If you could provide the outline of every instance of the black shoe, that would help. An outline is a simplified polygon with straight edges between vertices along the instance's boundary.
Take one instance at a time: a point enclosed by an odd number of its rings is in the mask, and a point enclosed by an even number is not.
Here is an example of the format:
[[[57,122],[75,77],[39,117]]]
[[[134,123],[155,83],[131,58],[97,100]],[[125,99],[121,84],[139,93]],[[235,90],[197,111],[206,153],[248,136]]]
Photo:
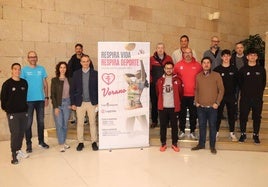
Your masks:
[[[82,151],[84,147],[84,144],[83,143],[79,143],[76,149],[78,151]]]
[[[198,143],[198,145],[192,148],[191,150],[193,151],[203,149],[205,149],[205,146],[200,146]]]
[[[259,135],[257,134],[253,134],[253,139],[255,144],[260,144]]]
[[[157,123],[153,123],[149,126],[152,128],[153,128],[157,127]]]
[[[92,146],[93,151],[97,151],[98,149],[97,143],[95,141],[94,143],[93,141]]]
[[[46,142],[41,142],[40,144],[39,142],[39,147],[46,149],[50,148],[48,147],[50,146],[45,143]]]
[[[32,153],[32,145],[27,145],[26,152],[28,153]]]
[[[11,163],[15,165],[16,164],[18,164],[17,154],[16,153],[12,153],[12,158]]]
[[[241,143],[245,142],[245,141],[247,138],[245,133],[241,133],[241,135],[239,139],[240,144]]]
[[[76,120],[71,120],[70,122],[71,124],[75,124],[76,122]]]
[[[214,148],[210,148],[212,154],[217,154],[217,150]]]

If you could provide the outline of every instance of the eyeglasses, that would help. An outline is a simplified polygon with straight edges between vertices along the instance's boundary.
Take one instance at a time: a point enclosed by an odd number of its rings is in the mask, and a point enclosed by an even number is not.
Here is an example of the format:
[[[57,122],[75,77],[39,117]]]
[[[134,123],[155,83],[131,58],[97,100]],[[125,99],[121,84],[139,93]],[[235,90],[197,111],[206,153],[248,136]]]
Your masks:
[[[33,59],[38,57],[37,56],[28,56],[29,59]]]
[[[212,40],[212,42],[213,42],[217,43],[221,41],[216,40]]]

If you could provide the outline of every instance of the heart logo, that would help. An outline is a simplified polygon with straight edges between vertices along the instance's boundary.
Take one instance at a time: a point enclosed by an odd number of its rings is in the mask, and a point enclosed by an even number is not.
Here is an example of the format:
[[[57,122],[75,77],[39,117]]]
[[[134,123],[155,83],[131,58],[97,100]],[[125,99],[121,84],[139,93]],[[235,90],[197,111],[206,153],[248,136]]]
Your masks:
[[[112,73],[104,73],[102,76],[102,80],[108,85],[110,85],[115,79],[115,75]]]

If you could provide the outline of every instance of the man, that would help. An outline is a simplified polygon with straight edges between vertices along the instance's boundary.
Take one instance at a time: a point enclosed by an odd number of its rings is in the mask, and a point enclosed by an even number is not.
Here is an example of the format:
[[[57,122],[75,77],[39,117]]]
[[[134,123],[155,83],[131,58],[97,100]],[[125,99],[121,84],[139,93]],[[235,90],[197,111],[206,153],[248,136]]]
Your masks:
[[[10,144],[12,154],[12,158],[11,163],[14,164],[18,164],[18,158],[26,158],[30,156],[22,151],[21,148],[24,135],[28,118],[27,117],[27,95],[28,85],[26,80],[20,78],[21,68],[20,63],[14,63],[11,67],[12,74],[11,78],[10,78],[3,83],[1,93],[1,108],[6,111],[7,116],[10,133],[11,133]]]
[[[231,51],[227,49],[225,49],[221,52],[222,64],[218,66],[213,70],[221,75],[223,81],[224,87],[224,95],[219,107],[218,106],[217,125],[217,133],[216,138],[219,134],[219,131],[224,107],[226,104],[228,120],[229,127],[230,137],[232,141],[237,141],[237,139],[234,133],[235,127],[235,118],[236,98],[235,96],[237,84],[237,77],[238,71],[236,67],[230,64],[231,55]]]
[[[72,77],[74,72],[77,70],[81,69],[82,67],[80,60],[83,55],[83,45],[79,43],[78,42],[75,46],[75,53],[68,62],[69,77],[71,78]],[[76,122],[76,112],[74,111],[72,111],[70,117],[71,123],[75,124]],[[85,115],[84,123],[87,124],[88,122],[88,117],[89,116]],[[90,62],[90,68],[94,69],[93,64],[94,63]]]
[[[174,69],[174,73],[175,73],[181,78],[183,85],[183,96],[181,102],[181,109],[179,117],[179,123],[180,133],[179,138],[184,138],[185,134],[186,117],[187,113],[187,108],[189,109],[190,121],[190,137],[193,139],[197,139],[196,135],[195,134],[197,115],[196,107],[194,104],[195,87],[196,83],[196,75],[202,71],[202,67],[199,62],[198,63],[194,57],[193,58],[192,49],[188,48],[184,50],[183,56],[184,58],[178,63],[175,65]]]
[[[164,69],[165,63],[169,61],[172,62],[172,58],[168,55],[165,52],[165,48],[164,43],[158,43],[156,47],[156,50],[154,54],[150,58],[150,92],[151,110],[151,114],[152,122],[151,126],[152,128],[156,127],[158,122],[158,118],[157,103],[158,101],[156,93],[156,83],[159,78],[164,74]]]
[[[172,57],[174,64],[175,64],[183,59],[183,52],[185,52],[185,49],[189,48],[189,37],[186,35],[182,35],[180,38],[180,48],[176,50],[172,53]],[[192,50],[192,51],[193,56],[196,60],[197,58],[196,54],[194,50]]]
[[[232,54],[230,62],[232,65],[236,66],[236,67],[238,70],[243,67],[243,66],[247,64],[247,59],[245,54],[244,53],[244,46],[242,42],[239,42],[235,44],[235,52]]]
[[[47,149],[50,147],[44,141],[44,110],[45,106],[48,106],[48,90],[47,75],[46,71],[44,67],[36,64],[38,60],[37,53],[34,51],[29,51],[28,54],[27,59],[28,57],[29,66],[25,66],[22,70],[21,74],[21,78],[26,79],[28,86],[27,98],[28,106],[28,122],[26,130],[26,142],[27,146],[26,150],[27,154],[32,152],[32,140],[31,142],[32,135],[32,131],[31,126],[32,128],[34,109],[36,112],[38,134],[38,138],[39,146],[43,148]]]
[[[247,62],[246,54],[244,54],[244,46],[242,42],[239,42],[235,44],[235,53],[233,53],[231,58],[230,63],[236,67],[239,71],[245,64],[246,66]],[[237,84],[236,92],[236,96],[235,115],[235,119],[237,119],[239,115],[238,114],[239,110],[238,109],[239,98],[240,90],[239,92],[239,87]]]
[[[211,70],[214,70],[214,68],[221,64],[221,50],[219,46],[220,41],[218,37],[217,36],[213,36],[211,39],[211,45],[210,49],[204,52],[203,57],[210,57],[210,58],[212,61],[212,65]]]
[[[224,88],[221,76],[217,72],[211,71],[212,63],[211,59],[208,57],[204,57],[201,62],[202,67],[204,72],[201,72],[197,75],[196,80],[195,102],[197,109],[198,118],[199,124],[199,142],[197,146],[192,148],[193,151],[203,149],[205,148],[206,139],[207,123],[209,123],[209,134],[210,148],[212,155],[217,153],[215,146],[216,142],[216,130],[217,110],[220,103],[223,97],[224,92]]]
[[[247,139],[246,132],[246,127],[250,110],[252,110],[253,126],[253,139],[255,144],[260,144],[259,135],[263,102],[263,94],[266,84],[266,73],[265,69],[261,66],[257,64],[258,55],[255,49],[249,49],[247,56],[248,64],[242,67],[239,71],[239,84],[241,92],[240,105],[240,126],[241,134],[239,142],[243,143]]]
[[[83,55],[80,62],[82,66],[82,68],[74,72],[72,81],[70,94],[72,109],[77,111],[77,137],[79,143],[77,147],[77,151],[81,151],[84,147],[84,128],[83,124],[84,120],[84,116],[86,112],[88,113],[90,125],[90,132],[92,145],[92,149],[95,151],[99,150],[96,142],[97,140],[96,114],[96,110],[98,103],[98,73],[92,68],[90,66],[91,61],[88,55]]]
[[[178,116],[180,109],[180,99],[182,91],[182,85],[181,81],[176,74],[173,74],[173,69],[174,67],[173,62],[167,62],[164,67],[164,75],[160,78],[158,80],[156,85],[158,100],[158,107],[160,119],[160,134],[161,144],[160,151],[163,152],[167,149],[166,140],[167,126],[170,121],[172,132],[172,148],[175,152],[179,152],[179,147],[177,146],[178,136],[178,125],[177,127]]]

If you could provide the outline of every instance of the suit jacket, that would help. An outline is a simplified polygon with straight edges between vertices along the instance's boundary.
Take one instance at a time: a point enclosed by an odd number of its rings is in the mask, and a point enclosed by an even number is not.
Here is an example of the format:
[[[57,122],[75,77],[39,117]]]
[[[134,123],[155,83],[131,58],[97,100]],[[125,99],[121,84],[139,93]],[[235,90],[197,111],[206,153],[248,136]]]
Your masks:
[[[80,70],[75,71],[72,78],[71,85],[70,95],[71,101],[71,105],[80,106],[82,105],[83,97],[83,92],[82,73],[82,69],[78,69]],[[89,79],[88,84],[89,82],[89,90],[90,100],[93,106],[98,104],[98,72],[92,68],[90,68],[89,73],[90,71]]]

